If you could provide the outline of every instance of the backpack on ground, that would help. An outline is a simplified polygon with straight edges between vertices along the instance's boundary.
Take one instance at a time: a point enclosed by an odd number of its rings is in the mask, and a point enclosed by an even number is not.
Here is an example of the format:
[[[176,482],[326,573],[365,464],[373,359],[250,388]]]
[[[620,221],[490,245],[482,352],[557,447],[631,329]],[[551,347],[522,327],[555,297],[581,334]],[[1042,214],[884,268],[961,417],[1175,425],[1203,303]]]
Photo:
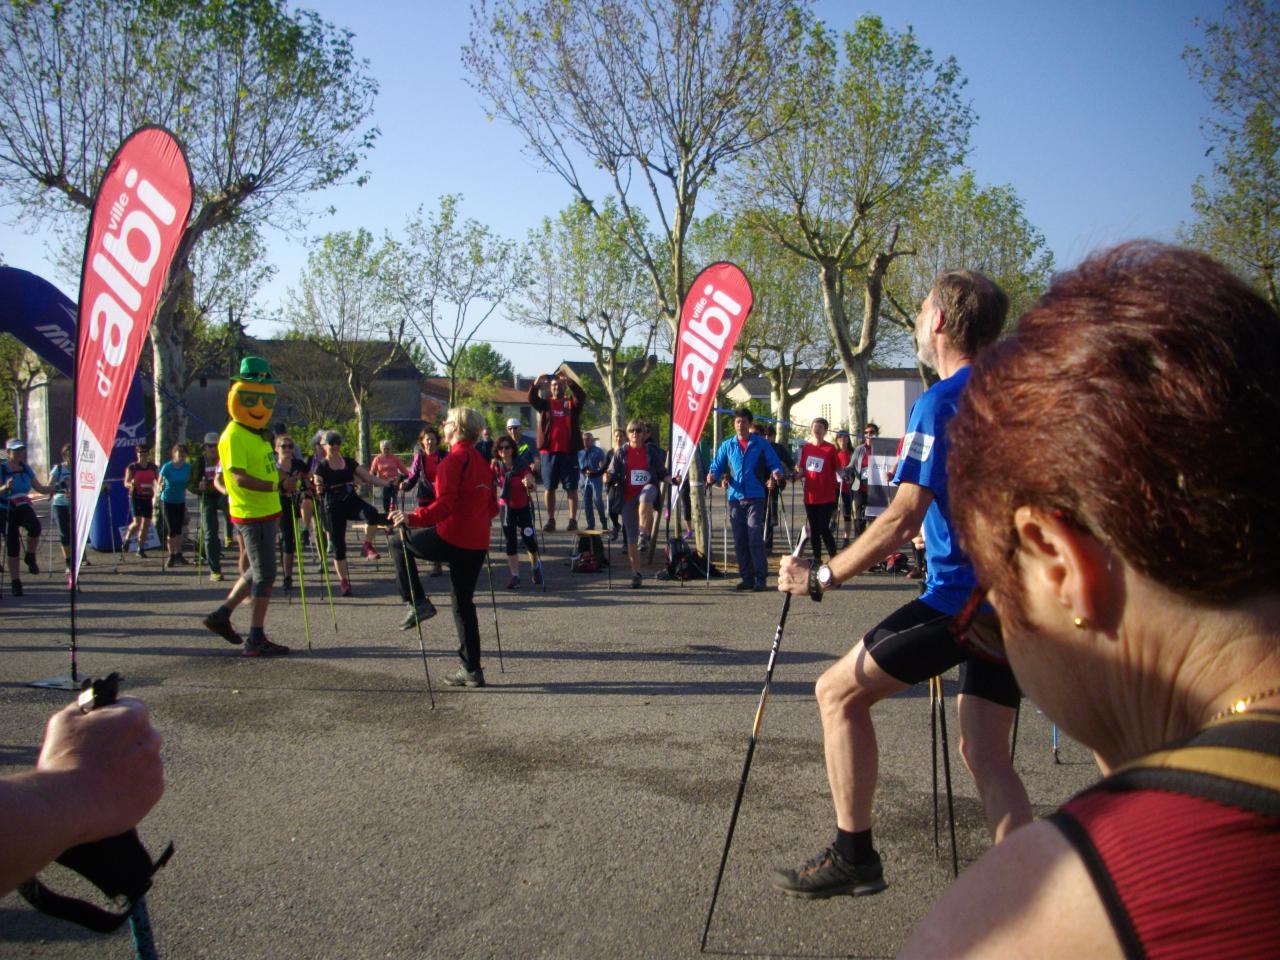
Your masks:
[[[579,534],[576,540],[575,548],[571,561],[571,569],[573,573],[596,573],[603,569],[606,564],[602,537]]]
[[[698,564],[693,551],[688,542],[682,538],[673,538],[668,541],[667,552],[667,566],[666,570],[669,579],[687,581],[699,578],[705,574],[705,569]]]

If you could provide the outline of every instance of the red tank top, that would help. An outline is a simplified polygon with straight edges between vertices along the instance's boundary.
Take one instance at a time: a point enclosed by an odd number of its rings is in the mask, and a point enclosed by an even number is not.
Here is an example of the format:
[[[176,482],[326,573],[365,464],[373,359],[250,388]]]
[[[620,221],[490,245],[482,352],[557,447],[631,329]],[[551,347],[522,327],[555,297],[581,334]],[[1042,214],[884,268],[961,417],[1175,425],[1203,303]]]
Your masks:
[[[1257,713],[1208,727],[1179,747],[1142,758],[1069,801],[1051,818],[1080,854],[1091,875],[1127,956],[1171,960],[1212,957],[1280,958],[1280,776],[1276,771],[1280,755],[1280,714]]]
[[[135,463],[129,465],[132,469],[129,474],[133,482],[132,496],[139,498],[152,498],[154,487],[158,477],[158,469],[154,463],[140,464]]]
[[[647,449],[643,446],[637,448],[629,446],[626,449],[626,474],[624,480],[624,502],[629,502],[639,495],[642,489],[651,482],[651,475],[649,471],[649,461]]]

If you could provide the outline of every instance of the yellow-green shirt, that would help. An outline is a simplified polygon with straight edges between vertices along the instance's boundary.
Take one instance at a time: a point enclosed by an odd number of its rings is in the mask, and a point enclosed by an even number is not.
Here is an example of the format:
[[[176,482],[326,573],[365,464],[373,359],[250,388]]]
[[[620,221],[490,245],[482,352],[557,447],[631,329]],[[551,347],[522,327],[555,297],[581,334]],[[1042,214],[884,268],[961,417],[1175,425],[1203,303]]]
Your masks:
[[[229,513],[233,520],[252,521],[266,519],[277,515],[282,511],[278,492],[279,473],[272,445],[256,431],[232,420],[221,435],[218,446],[224,484],[228,490]],[[251,477],[273,483],[270,491],[249,490],[241,487],[232,469],[239,468]]]

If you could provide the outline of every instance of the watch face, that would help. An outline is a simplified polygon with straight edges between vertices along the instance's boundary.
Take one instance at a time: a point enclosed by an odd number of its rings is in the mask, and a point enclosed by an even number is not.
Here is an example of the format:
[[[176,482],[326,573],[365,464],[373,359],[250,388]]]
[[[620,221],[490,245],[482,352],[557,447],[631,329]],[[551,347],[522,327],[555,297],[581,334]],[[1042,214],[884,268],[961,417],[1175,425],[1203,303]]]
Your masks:
[[[817,577],[821,585],[826,586],[830,583],[832,576],[830,567],[825,564],[818,568]]]

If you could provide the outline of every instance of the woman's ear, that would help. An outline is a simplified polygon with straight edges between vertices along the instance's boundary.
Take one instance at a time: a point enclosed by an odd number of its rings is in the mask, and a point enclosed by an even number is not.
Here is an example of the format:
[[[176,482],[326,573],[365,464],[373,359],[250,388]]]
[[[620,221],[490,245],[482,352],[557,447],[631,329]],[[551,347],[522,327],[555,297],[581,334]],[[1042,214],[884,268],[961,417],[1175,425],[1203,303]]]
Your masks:
[[[1027,506],[1015,509],[1014,520],[1024,569],[1031,580],[1030,588],[1043,590],[1076,626],[1102,629],[1106,611],[1115,609],[1109,598],[1114,585],[1111,574],[1110,551],[1093,536],[1054,513]]]

